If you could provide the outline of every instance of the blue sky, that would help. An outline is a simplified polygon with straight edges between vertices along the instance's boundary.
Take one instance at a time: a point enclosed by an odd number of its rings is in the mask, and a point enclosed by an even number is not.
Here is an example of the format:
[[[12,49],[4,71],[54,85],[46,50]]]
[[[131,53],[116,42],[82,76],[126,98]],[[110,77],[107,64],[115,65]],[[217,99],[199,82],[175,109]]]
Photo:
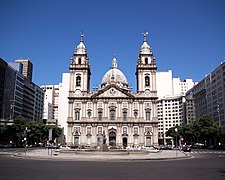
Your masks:
[[[116,50],[118,63],[118,67],[125,75],[129,83],[136,91],[136,79],[135,75],[137,59],[143,39],[142,32],[146,31],[150,32],[147,38],[148,43],[152,46],[153,52],[157,59],[157,63],[158,71],[164,71],[173,70],[173,76],[183,79],[187,78],[191,78],[195,81],[199,81],[207,74],[216,68],[225,58],[225,0],[112,0],[108,1],[104,0],[16,0],[0,0],[0,9],[1,13],[0,20],[0,57],[6,61],[11,62],[18,58],[30,58],[34,66],[33,80],[37,85],[50,84],[58,84],[61,80],[63,72],[69,72],[69,63],[75,47],[79,44],[80,36],[80,32],[83,31],[85,35],[84,41],[87,48],[92,73],[91,78],[91,85],[101,83],[101,79],[111,66],[114,50]]]

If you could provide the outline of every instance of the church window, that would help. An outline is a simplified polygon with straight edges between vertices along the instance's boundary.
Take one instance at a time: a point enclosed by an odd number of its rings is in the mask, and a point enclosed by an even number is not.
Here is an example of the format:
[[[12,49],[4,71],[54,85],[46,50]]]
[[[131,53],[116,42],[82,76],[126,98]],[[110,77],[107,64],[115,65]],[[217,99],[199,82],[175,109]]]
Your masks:
[[[149,121],[150,121],[150,110],[147,110],[146,113],[146,120]]]
[[[78,64],[81,64],[81,58],[78,59]]]
[[[75,112],[75,120],[80,120],[80,112],[81,111],[77,110]]]
[[[98,112],[98,120],[101,121],[102,121],[102,109],[99,109]]]
[[[150,80],[149,76],[145,76],[145,86],[150,86]]]
[[[87,134],[91,134],[91,127],[87,127]]]
[[[148,58],[145,58],[145,64],[148,64]]]
[[[134,117],[137,118],[138,116],[138,111],[136,111],[138,110],[134,111]]]
[[[138,127],[134,127],[134,134],[138,134]]]
[[[116,117],[115,116],[116,111],[115,110],[113,107],[111,110],[110,108],[110,120],[115,120]]]
[[[102,134],[102,127],[98,127],[98,134]]]
[[[91,115],[91,110],[88,110],[87,114],[89,119],[90,119]]]
[[[123,127],[123,134],[127,134],[127,127]]]
[[[78,76],[76,78],[76,86],[81,86],[81,78],[82,77]]]
[[[126,121],[127,121],[127,110],[125,108],[123,111],[123,120]]]

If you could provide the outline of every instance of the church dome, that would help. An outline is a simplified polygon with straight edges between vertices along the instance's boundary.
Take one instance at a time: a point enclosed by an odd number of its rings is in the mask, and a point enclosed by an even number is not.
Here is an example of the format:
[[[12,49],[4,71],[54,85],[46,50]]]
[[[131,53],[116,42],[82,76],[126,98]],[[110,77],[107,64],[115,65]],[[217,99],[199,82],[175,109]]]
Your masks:
[[[127,88],[128,86],[128,82],[125,76],[117,67],[117,62],[115,56],[112,62],[112,66],[110,70],[106,72],[102,79],[102,84],[101,86],[103,87],[108,84],[114,83],[121,87],[122,88]]]

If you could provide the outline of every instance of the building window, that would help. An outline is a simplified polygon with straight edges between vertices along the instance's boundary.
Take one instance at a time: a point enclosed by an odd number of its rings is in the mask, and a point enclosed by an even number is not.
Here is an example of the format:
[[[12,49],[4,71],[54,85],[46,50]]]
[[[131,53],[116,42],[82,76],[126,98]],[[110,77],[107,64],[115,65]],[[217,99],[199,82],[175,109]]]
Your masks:
[[[134,127],[134,134],[138,134],[138,127]]]
[[[87,127],[87,134],[91,134],[91,127]]]
[[[148,58],[145,58],[145,64],[148,64]]]
[[[146,110],[146,121],[150,121],[150,110]]]
[[[134,112],[134,117],[137,118],[138,116],[138,111],[136,109]]]
[[[78,59],[78,64],[81,64],[81,58]]]
[[[98,112],[98,120],[101,121],[102,121],[102,109],[99,109]]]
[[[75,112],[75,120],[80,120],[80,112],[81,111],[77,110]]]
[[[127,121],[127,109],[124,109],[123,112],[123,121]]]
[[[81,86],[81,78],[82,77],[78,76],[76,78],[76,86]]]
[[[98,127],[98,134],[102,134],[102,127]]]
[[[110,110],[110,120],[115,120],[115,114],[116,112],[114,108],[113,108],[111,109]]]
[[[145,76],[145,86],[150,86],[150,80],[149,76]]]
[[[127,127],[123,127],[123,134],[127,134]]]
[[[87,114],[89,119],[90,119],[91,115],[91,110],[88,110]]]

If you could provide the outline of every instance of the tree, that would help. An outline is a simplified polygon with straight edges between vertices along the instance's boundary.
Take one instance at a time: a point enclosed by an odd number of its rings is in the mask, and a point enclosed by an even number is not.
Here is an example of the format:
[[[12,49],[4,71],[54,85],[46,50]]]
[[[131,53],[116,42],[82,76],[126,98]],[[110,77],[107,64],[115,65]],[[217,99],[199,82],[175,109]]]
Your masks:
[[[178,130],[177,136],[178,135],[179,137],[183,137],[185,142],[190,143],[204,143],[202,144],[208,145],[217,137],[218,137],[220,130],[221,127],[217,124],[213,122],[209,116],[203,116],[198,120],[194,121],[190,124],[179,126],[177,126]],[[175,138],[176,134],[175,131],[175,127],[171,127],[166,133],[166,135]]]
[[[33,145],[38,143],[41,142],[46,142],[48,139],[49,133],[49,129],[53,129],[53,134],[52,136],[53,140],[54,140],[60,136],[62,132],[62,129],[57,126],[53,125],[45,125],[44,123],[37,121],[29,121],[24,118],[25,117],[19,116],[14,118],[14,122],[12,126],[2,125],[0,125],[0,139],[3,143],[7,143],[11,142],[17,146],[22,146],[26,143],[25,142],[29,145]]]
[[[176,127],[171,127],[166,133],[166,135],[172,137],[174,141],[175,143],[177,139],[178,142],[181,136],[181,126],[174,126]],[[177,133],[175,130],[177,127]]]

